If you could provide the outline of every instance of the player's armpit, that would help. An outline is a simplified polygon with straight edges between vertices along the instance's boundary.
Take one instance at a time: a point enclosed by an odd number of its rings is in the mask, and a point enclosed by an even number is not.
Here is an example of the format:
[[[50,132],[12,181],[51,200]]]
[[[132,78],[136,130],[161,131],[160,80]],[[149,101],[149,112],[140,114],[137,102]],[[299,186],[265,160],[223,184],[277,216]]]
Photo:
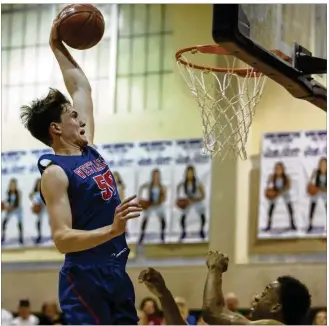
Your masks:
[[[41,191],[46,202],[52,234],[55,245],[59,252],[64,253],[76,252],[86,250],[97,246],[109,240],[114,237],[111,231],[111,226],[105,226],[105,227],[90,231],[72,229],[72,217],[68,195],[67,191],[69,182],[67,177],[63,169],[56,165],[50,165],[44,172],[41,179]]]

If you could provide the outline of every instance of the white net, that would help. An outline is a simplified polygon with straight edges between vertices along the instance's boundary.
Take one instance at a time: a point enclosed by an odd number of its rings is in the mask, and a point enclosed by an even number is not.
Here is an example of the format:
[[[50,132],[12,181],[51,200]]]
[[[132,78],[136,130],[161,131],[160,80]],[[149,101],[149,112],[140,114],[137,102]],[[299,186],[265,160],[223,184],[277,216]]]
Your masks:
[[[255,111],[255,107],[259,102],[264,86],[266,80],[265,76],[257,72],[246,64],[242,67],[241,61],[232,56],[221,55],[225,59],[222,63],[226,62],[226,72],[216,72],[209,69],[202,70],[196,69],[193,65],[197,56],[204,57],[208,55],[192,51],[184,54],[179,58],[190,64],[184,64],[178,60],[177,62],[180,72],[198,103],[201,112],[203,128],[204,147],[204,151],[212,156],[218,155],[222,160],[230,153],[236,154],[243,160],[247,159],[246,145],[250,128]],[[247,68],[244,70],[233,70],[237,68]]]

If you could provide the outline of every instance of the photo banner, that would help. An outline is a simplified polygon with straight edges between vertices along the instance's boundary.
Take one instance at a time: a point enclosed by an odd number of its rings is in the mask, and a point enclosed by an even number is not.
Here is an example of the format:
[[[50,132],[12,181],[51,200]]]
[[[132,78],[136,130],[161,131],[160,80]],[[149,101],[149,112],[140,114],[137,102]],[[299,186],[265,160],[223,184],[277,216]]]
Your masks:
[[[260,175],[259,213],[258,220],[258,239],[322,237],[326,237],[326,163],[326,148],[327,144],[326,131],[313,131],[311,132],[292,132],[268,133],[263,135],[261,154]]]

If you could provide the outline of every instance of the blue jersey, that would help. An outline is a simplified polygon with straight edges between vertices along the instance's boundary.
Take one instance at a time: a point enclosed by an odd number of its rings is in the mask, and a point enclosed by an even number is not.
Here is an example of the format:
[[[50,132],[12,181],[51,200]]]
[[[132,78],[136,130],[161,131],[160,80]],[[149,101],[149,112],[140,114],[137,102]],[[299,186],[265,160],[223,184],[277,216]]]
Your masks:
[[[120,204],[120,200],[114,178],[106,162],[101,156],[93,147],[87,146],[84,150],[81,155],[60,155],[46,154],[39,158],[38,165],[41,175],[50,162],[61,167],[65,172],[69,180],[68,193],[72,215],[72,228],[82,230],[92,230],[112,224],[116,207]],[[98,260],[106,260],[106,257],[114,256],[128,250],[125,235],[123,234],[99,246],[84,251],[66,254],[65,257],[66,262],[84,262],[88,263]]]

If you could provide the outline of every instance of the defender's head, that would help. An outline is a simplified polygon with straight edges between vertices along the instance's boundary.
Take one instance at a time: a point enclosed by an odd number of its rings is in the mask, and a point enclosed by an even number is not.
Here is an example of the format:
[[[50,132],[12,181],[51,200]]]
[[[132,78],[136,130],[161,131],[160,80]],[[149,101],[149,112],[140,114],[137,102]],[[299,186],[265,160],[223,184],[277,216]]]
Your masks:
[[[85,132],[83,128],[85,124],[71,105],[70,101],[58,90],[50,88],[48,95],[46,97],[33,101],[31,105],[21,107],[21,118],[24,125],[36,139],[51,147],[59,143],[72,145],[76,145],[80,147],[86,146],[88,142],[84,134]]]
[[[298,280],[290,276],[282,276],[275,281],[267,285],[265,289],[261,294],[257,295],[254,302],[253,302],[251,311],[253,320],[272,319],[282,322],[288,325],[297,325],[302,323],[306,316],[309,310],[311,302],[311,297],[307,288],[307,287]]]

